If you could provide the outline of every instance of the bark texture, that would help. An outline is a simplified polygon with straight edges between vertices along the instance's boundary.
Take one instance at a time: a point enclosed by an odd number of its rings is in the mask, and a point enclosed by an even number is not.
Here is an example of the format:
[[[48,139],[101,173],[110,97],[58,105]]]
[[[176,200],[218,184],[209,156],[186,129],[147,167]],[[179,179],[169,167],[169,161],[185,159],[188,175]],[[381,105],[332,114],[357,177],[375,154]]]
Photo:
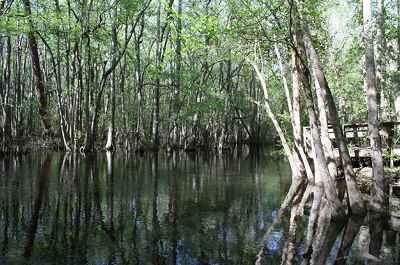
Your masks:
[[[37,98],[38,100],[38,109],[44,130],[44,134],[47,135],[51,134],[51,123],[50,116],[48,112],[47,101],[45,91],[45,87],[42,70],[41,69],[37,40],[35,35],[35,31],[31,17],[31,6],[29,0],[23,0],[25,12],[29,18],[29,25],[28,40],[32,63],[33,73],[35,78]]]
[[[363,0],[363,27],[364,35],[365,57],[365,78],[367,102],[368,114],[368,128],[371,151],[371,156],[373,172],[373,184],[371,194],[372,201],[370,202],[373,209],[379,211],[383,209],[384,195],[384,179],[383,162],[381,144],[381,139],[379,134],[378,99],[376,75],[374,52],[373,26],[374,26],[372,14],[372,0]]]

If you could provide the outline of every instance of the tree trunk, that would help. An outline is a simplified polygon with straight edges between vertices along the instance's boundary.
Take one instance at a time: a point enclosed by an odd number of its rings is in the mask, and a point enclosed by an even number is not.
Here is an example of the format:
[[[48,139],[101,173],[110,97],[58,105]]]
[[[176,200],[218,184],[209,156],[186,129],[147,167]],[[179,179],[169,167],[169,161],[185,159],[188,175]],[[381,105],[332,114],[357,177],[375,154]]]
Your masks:
[[[290,97],[290,94],[287,80],[284,72],[282,60],[279,50],[277,45],[275,45],[275,51],[278,61],[284,88],[288,108],[290,115],[293,133],[294,145],[292,152],[293,159],[299,167],[293,172],[293,178],[298,179],[302,179],[304,176],[306,174],[310,183],[314,183],[314,174],[313,174],[306,156],[304,149],[302,145],[301,127],[300,112],[300,83],[298,70],[296,68],[296,56],[292,57],[292,67],[293,65],[292,74],[292,90],[293,98]]]
[[[0,101],[2,109],[2,119],[1,117],[0,122],[2,133],[3,139],[2,139],[5,146],[9,145],[12,138],[11,131],[11,108],[9,100],[10,100],[11,80],[11,55],[12,51],[11,42],[11,38],[7,36],[6,41],[6,56],[4,71],[3,75],[5,79],[0,82],[0,86],[3,83],[1,94],[2,102]]]
[[[293,114],[292,112],[293,122],[293,134],[296,145],[301,146],[303,144],[301,132],[301,130],[302,132],[300,114],[301,116],[300,107],[300,85],[299,74],[296,65],[296,55],[294,50],[292,50],[292,92],[293,102],[292,106]]]
[[[90,152],[94,151],[94,136],[91,132],[91,115],[90,111],[91,99],[91,93],[94,76],[92,61],[91,40],[91,36],[85,33],[89,30],[90,12],[91,7],[86,0],[82,2],[81,23],[81,30],[82,42],[84,42],[84,53],[85,53],[83,69],[82,74],[86,73],[85,78],[85,93],[84,97],[85,103],[84,107],[85,119],[85,139],[84,144],[82,149],[86,152]]]
[[[378,103],[378,114],[381,119],[384,120],[388,119],[389,116],[388,109],[387,93],[385,87],[386,77],[385,79],[386,71],[386,50],[385,23],[385,13],[384,0],[377,0],[377,35],[376,33],[377,40],[377,45],[376,52],[377,50],[376,59],[376,80]]]
[[[158,149],[160,143],[159,134],[160,112],[160,86],[161,64],[161,1],[159,1],[157,11],[157,22],[156,45],[156,67],[157,71],[156,76],[156,82],[154,94],[153,118],[152,129],[152,140],[153,148]]]
[[[174,149],[178,149],[179,144],[180,130],[180,126],[178,121],[179,117],[180,105],[181,77],[182,55],[181,53],[182,23],[182,0],[178,0],[177,24],[177,34],[175,54],[176,58],[176,63],[175,75],[174,84],[175,82],[174,91],[173,104],[172,121],[173,123],[171,147]]]
[[[115,92],[116,86],[116,74],[115,70],[112,74],[111,87],[110,95],[111,99],[111,115],[109,123],[107,138],[107,142],[105,148],[106,150],[110,150],[115,149],[114,139],[115,129],[115,100],[116,94],[115,96],[116,90]],[[115,6],[113,12],[114,19],[112,27],[112,42],[111,46],[113,59],[112,60],[112,65],[116,64],[117,48],[117,28],[116,24],[117,16],[117,3],[114,3]]]
[[[296,49],[296,55],[298,58],[296,67],[297,67],[302,85],[309,117],[309,121],[311,129],[311,133],[315,155],[314,164],[315,162],[316,187],[317,185],[317,175],[320,174],[321,182],[323,183],[324,193],[327,200],[332,211],[332,216],[341,216],[343,213],[343,209],[337,194],[334,182],[328,168],[328,162],[325,156],[321,139],[320,134],[321,129],[318,123],[313,96],[310,83],[311,77],[308,69],[302,58],[306,58],[303,46],[303,34],[298,30],[302,28],[299,26],[297,21],[296,29],[293,34],[293,38]],[[305,45],[306,49],[309,45]]]
[[[17,67],[15,79],[16,101],[15,99],[16,104],[15,111],[15,135],[18,139],[22,134],[22,125],[23,127],[22,120],[22,103],[21,105],[22,100],[22,96],[23,92],[21,88],[21,73],[23,65],[22,62],[22,40],[23,40],[22,36],[18,36],[17,38],[16,45],[17,50],[16,59],[16,63]]]
[[[371,205],[373,210],[382,210],[384,201],[384,181],[383,162],[381,146],[381,139],[379,133],[378,102],[378,98],[376,82],[376,78],[374,52],[373,25],[372,10],[372,4],[371,0],[363,0],[363,26],[364,34],[365,56],[365,73],[368,114],[368,127],[371,150],[371,154],[373,173],[373,183],[371,191]]]
[[[344,172],[349,199],[350,206],[353,213],[363,215],[364,213],[364,207],[362,197],[355,181],[355,176],[347,146],[346,139],[343,134],[336,107],[329,87],[324,74],[321,64],[314,48],[307,28],[305,26],[304,35],[304,40],[306,44],[307,53],[310,59],[315,77],[321,89],[320,94],[325,104],[327,104],[327,112],[328,118],[333,128],[335,136],[339,149],[340,156]]]
[[[324,153],[326,157],[328,164],[328,168],[333,181],[336,181],[337,175],[338,175],[336,161],[332,143],[329,137],[329,128],[327,114],[327,107],[325,103],[324,99],[322,95],[322,90],[317,80],[314,77],[315,83],[316,95],[317,99],[317,103],[319,111],[319,119],[321,127],[321,139],[323,146]]]
[[[36,90],[38,102],[38,107],[39,113],[44,129],[44,135],[51,135],[51,125],[50,114],[48,113],[46,96],[45,92],[45,88],[43,76],[40,64],[39,51],[38,53],[37,41],[34,33],[35,29],[33,27],[33,23],[31,17],[31,8],[29,0],[23,0],[25,12],[28,17],[29,15],[29,32],[27,33],[28,37],[28,41],[31,55],[32,66],[36,84]]]
[[[136,59],[135,68],[135,77],[137,84],[137,92],[138,102],[137,107],[136,130],[136,135],[137,133],[136,140],[137,148],[141,148],[143,142],[145,138],[145,126],[144,107],[145,103],[144,92],[144,74],[142,71],[141,47],[141,45],[145,24],[145,16],[143,15],[141,19],[140,27],[138,36],[135,35],[135,53]]]
[[[260,82],[264,97],[264,105],[268,116],[272,122],[276,131],[277,132],[283,147],[286,156],[288,160],[294,176],[298,176],[299,168],[298,161],[295,160],[292,152],[281,127],[274,113],[271,108],[270,103],[269,95],[265,79],[263,75],[258,68],[258,67],[254,62],[250,62],[254,69]],[[294,193],[290,196],[292,200],[296,191],[292,190],[287,193]],[[289,202],[282,204],[286,206],[289,205]],[[301,180],[295,179],[297,182]],[[297,186],[296,189],[297,191]]]

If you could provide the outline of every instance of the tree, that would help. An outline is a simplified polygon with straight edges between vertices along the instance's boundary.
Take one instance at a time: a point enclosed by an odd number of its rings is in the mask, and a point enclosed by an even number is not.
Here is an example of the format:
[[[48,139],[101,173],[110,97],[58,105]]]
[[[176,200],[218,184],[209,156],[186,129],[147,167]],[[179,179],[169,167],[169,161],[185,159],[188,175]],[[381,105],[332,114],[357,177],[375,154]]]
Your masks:
[[[176,31],[177,31],[176,35],[176,51],[175,49],[176,57],[174,79],[174,94],[172,110],[173,115],[172,120],[172,133],[171,146],[174,148],[179,148],[179,138],[180,134],[178,121],[180,109],[180,99],[181,81],[182,71],[181,73],[182,61],[182,0],[178,0],[177,24]]]
[[[115,116],[116,86],[116,74],[115,70],[112,74],[111,89],[110,93],[111,103],[111,115],[109,125],[107,138],[107,142],[105,148],[106,150],[110,150],[114,148],[114,144],[115,124]],[[114,21],[112,27],[112,34],[111,32],[112,38],[111,51],[113,56],[112,63],[114,66],[117,62],[117,28],[116,21],[118,17],[117,16],[117,4],[118,3],[114,2],[114,12],[113,10]]]
[[[35,31],[33,23],[31,16],[32,14],[31,9],[31,5],[29,0],[23,0],[25,12],[28,17],[29,25],[29,30],[27,34],[28,36],[28,40],[31,56],[32,63],[33,73],[35,77],[37,97],[38,101],[38,108],[44,130],[44,135],[51,135],[51,122],[47,107],[47,101],[45,91],[45,87],[42,70],[41,69],[37,40],[35,35]]]
[[[373,29],[372,5],[370,0],[363,0],[363,25],[364,35],[365,57],[365,78],[368,114],[368,127],[371,150],[371,154],[373,173],[373,178],[372,201],[370,202],[373,209],[378,211],[383,209],[384,197],[384,178],[383,163],[381,143],[381,139],[379,134],[378,99],[378,95],[375,66]]]

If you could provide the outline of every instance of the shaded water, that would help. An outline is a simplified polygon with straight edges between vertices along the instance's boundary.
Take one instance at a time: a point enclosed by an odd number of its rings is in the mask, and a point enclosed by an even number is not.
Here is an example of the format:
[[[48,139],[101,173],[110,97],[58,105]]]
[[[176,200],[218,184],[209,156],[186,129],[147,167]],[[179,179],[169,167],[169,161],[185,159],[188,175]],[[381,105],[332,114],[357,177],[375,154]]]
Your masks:
[[[74,156],[57,153],[38,153],[0,161],[0,264],[167,264],[187,264],[194,265],[217,264],[253,264],[262,237],[273,220],[290,183],[290,172],[286,162],[265,156],[251,156],[239,158],[221,158],[198,155],[192,157],[185,155],[171,157],[148,155],[144,157],[128,157],[101,153],[96,156]],[[281,250],[285,235],[285,221],[282,228],[273,232],[266,243],[268,251],[268,264],[280,264]],[[358,247],[353,247],[350,260],[352,264],[364,264],[364,260],[359,253]],[[388,234],[392,243],[391,254],[400,256],[395,250],[398,234]],[[301,256],[301,241],[297,253]]]
[[[272,221],[281,200],[290,183],[289,171],[286,162],[263,157],[232,159],[202,156],[169,158],[160,156],[136,157],[128,158],[117,155],[108,157],[103,153],[94,157],[68,156],[59,153],[39,154],[1,161],[0,191],[1,197],[0,222],[0,264],[21,264],[26,256],[32,255],[28,264],[251,264],[254,260],[257,242]],[[278,246],[271,246],[272,249],[278,250]]]

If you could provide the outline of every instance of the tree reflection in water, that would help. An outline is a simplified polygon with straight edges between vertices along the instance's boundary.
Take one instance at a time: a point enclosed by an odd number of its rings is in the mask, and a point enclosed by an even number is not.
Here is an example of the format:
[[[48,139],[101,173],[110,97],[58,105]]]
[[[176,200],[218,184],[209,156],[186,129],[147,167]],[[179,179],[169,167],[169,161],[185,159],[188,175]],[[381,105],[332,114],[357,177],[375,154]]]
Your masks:
[[[0,241],[1,247],[0,264],[228,264],[254,264],[258,245],[275,218],[280,203],[288,188],[290,179],[289,171],[285,163],[264,157],[227,158],[177,154],[170,157],[152,154],[145,157],[129,157],[112,153],[82,156],[74,154],[37,154],[0,160]],[[321,232],[330,234],[328,244],[322,246],[330,264],[362,264],[366,258],[371,265],[374,260],[370,255],[378,256],[388,264],[399,264],[400,259],[399,242],[399,233],[390,229],[385,219],[369,217],[361,219],[354,218],[331,223]],[[311,255],[306,247],[303,235],[307,224],[299,219],[296,226],[290,225],[290,220],[284,220],[281,226],[272,231],[265,242],[266,264],[281,264],[281,256],[286,257],[285,264],[300,264],[304,256]]]

